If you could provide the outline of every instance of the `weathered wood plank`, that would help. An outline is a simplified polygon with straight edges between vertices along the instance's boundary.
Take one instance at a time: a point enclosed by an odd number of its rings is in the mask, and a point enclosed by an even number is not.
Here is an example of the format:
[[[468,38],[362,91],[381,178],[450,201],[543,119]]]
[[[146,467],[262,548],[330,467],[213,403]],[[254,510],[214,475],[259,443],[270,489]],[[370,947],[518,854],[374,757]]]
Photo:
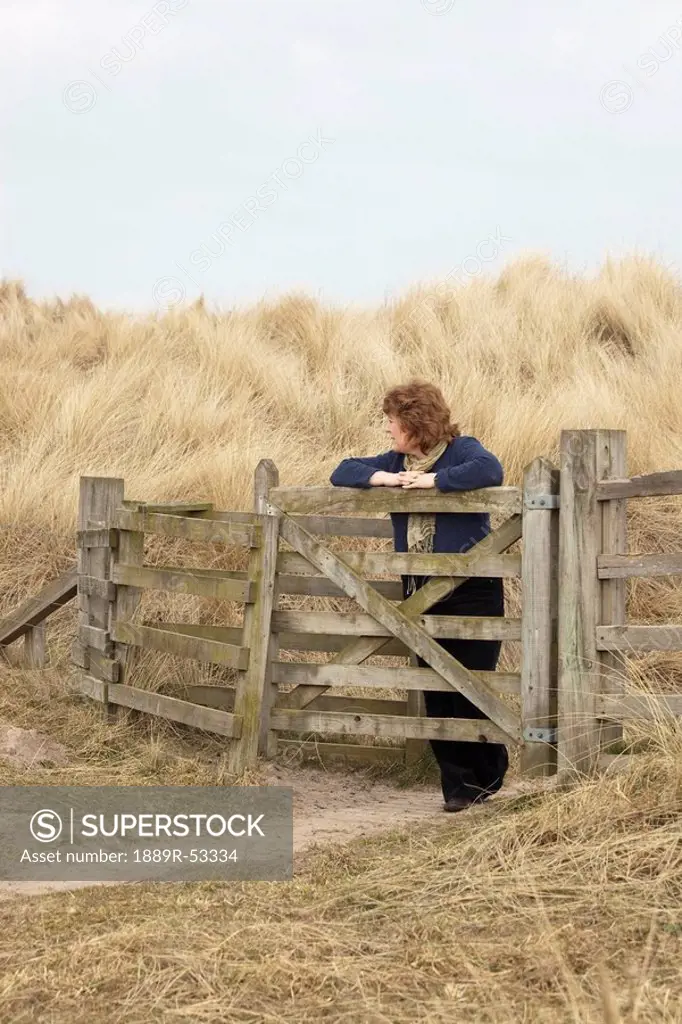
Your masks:
[[[413,574],[433,576],[464,577],[495,577],[512,578],[521,576],[521,554],[426,554],[383,552],[335,552],[335,556],[356,572],[363,574]],[[297,552],[283,552],[277,557],[277,573],[308,573],[312,571],[306,558]]]
[[[119,532],[119,546],[112,556],[110,575],[114,581],[119,567],[122,562],[128,567],[141,568],[144,560],[145,535],[141,532],[123,530]],[[116,596],[111,611],[112,626],[117,622],[133,622],[142,598],[142,589],[125,581],[115,581]],[[115,643],[115,659],[119,667],[119,683],[123,684],[129,682],[134,656],[134,650],[129,644]]]
[[[99,627],[80,624],[78,631],[78,637],[82,643],[108,656],[113,653],[113,645],[111,641],[111,637],[107,629]]]
[[[242,627],[231,627],[202,624],[195,624],[164,622],[142,623],[158,630],[175,633],[192,637],[204,638],[238,646],[245,646],[243,642],[244,634]]]
[[[522,675],[521,684],[523,728],[551,728],[556,726],[557,704],[557,658],[555,625],[557,613],[558,510],[529,507],[527,502],[545,494],[557,494],[559,489],[559,471],[546,458],[537,458],[524,469],[524,489],[522,576]],[[556,747],[527,743],[522,751],[521,768],[528,776],[537,777],[553,774],[556,769]]]
[[[344,536],[382,538],[389,539],[393,537],[393,529],[391,519],[370,518],[353,516],[342,516],[338,517],[323,515],[319,516],[294,516],[296,522],[315,535],[326,536]],[[216,521],[252,522],[258,520],[254,513],[244,513],[218,512],[206,517]]]
[[[509,514],[521,513],[521,489],[514,487],[483,488],[471,491],[444,494],[434,489],[424,490],[405,490],[401,488],[378,487],[365,489],[334,487],[289,487],[272,489],[270,501],[289,515],[304,514],[365,512],[374,514],[392,512],[482,512],[501,511]]]
[[[449,692],[453,689],[434,669],[414,667],[379,667],[362,665],[354,666],[330,663],[325,665],[279,661],[273,665],[273,676],[278,683],[287,684],[313,685],[326,688],[336,686],[357,686],[414,691],[429,691]],[[520,691],[520,673],[472,671],[474,676],[480,679],[496,692],[517,695]],[[280,702],[290,695],[280,694]],[[312,701],[305,706],[312,707]]]
[[[100,652],[83,644],[79,640],[75,640],[71,647],[71,660],[74,665],[82,669],[93,678],[106,682],[118,682],[120,678],[120,667],[118,661],[108,658]]]
[[[78,537],[77,558],[78,580],[78,640],[98,651],[108,659],[114,653],[109,630],[112,604],[109,598],[96,593],[86,593],[80,590],[80,581],[86,578],[106,581],[110,579],[111,562],[119,541],[118,532],[113,527],[113,517],[124,498],[124,482],[122,478],[94,477],[80,477],[77,525]],[[101,538],[99,544],[91,546],[92,537],[88,538],[90,531],[100,532]],[[110,712],[106,695],[104,696],[105,713],[109,718]],[[94,673],[89,667],[88,671],[92,677]]]
[[[80,673],[73,676],[69,681],[69,689],[103,703],[107,703],[107,695],[108,687],[106,682],[89,676],[85,674]]]
[[[281,650],[289,651],[328,652],[343,652],[349,645],[349,635],[279,633],[279,645]],[[408,647],[400,641],[393,638],[382,641],[380,656],[409,657],[410,652]],[[365,643],[378,642],[372,638],[365,638]]]
[[[281,533],[284,539],[316,566],[322,573],[332,579],[369,614],[383,623],[399,639],[405,643],[478,707],[509,737],[516,741],[520,740],[520,728],[518,719],[490,688],[462,665],[400,610],[382,597],[367,583],[335,555],[318,542],[287,515],[283,515],[281,521]]]
[[[464,583],[465,579],[445,578],[431,579],[427,584],[398,606],[406,615],[419,616],[439,601],[444,599]],[[470,556],[504,552],[520,539],[522,530],[522,515],[513,515],[469,551]],[[335,664],[358,665],[374,654],[380,653],[386,655],[394,653],[393,647],[398,641],[387,641],[364,636],[347,644],[333,660]],[[295,692],[299,708],[304,708],[321,690],[315,687],[299,688]],[[377,586],[373,583],[373,588],[379,592]],[[284,637],[280,642],[284,647]]]
[[[196,660],[205,663],[220,664],[244,670],[248,665],[249,652],[247,648],[232,645],[207,638],[172,632],[166,629],[137,625],[126,622],[114,622],[110,636],[118,643],[122,643]]]
[[[109,580],[88,576],[81,576],[78,581],[78,592],[87,596],[94,596],[110,602],[115,599],[116,589],[113,583]]]
[[[638,694],[603,694],[597,700],[597,713],[601,717],[622,722],[634,719],[641,720],[656,721],[669,717],[682,715],[682,694],[652,694],[643,692]]]
[[[47,662],[45,635],[45,625],[42,624],[31,627],[24,635],[24,658],[27,669],[41,669],[45,667]]]
[[[308,516],[294,517],[296,522],[314,535],[323,536],[367,537],[385,539],[393,539],[393,527],[390,519],[378,519],[347,516],[338,517],[321,515],[322,516]]]
[[[332,582],[324,577],[319,576],[282,574],[278,572],[276,579],[276,594],[302,595],[318,597],[345,597],[343,591]],[[389,600],[401,601],[403,597],[402,586],[400,582],[387,580],[375,580],[371,583],[376,590]]]
[[[152,567],[128,565],[119,562],[112,568],[112,578],[114,583],[177,594],[189,594],[227,601],[246,602],[250,601],[251,583],[247,580],[239,580],[226,575],[222,576],[218,570],[186,569],[167,567]]]
[[[70,656],[72,664],[87,671],[89,667],[89,648],[78,640],[74,640],[71,646],[70,652]]]
[[[110,684],[108,688],[108,698],[109,702],[147,713],[199,729],[232,738],[238,738],[241,730],[241,721],[238,716],[149,691],[120,684]]]
[[[623,499],[600,503],[602,525],[601,552],[597,560],[598,569],[601,557],[623,557],[627,552],[627,501]],[[597,480],[612,478],[625,478],[627,473],[626,431],[608,431],[608,442],[597,449]],[[625,579],[612,579],[598,583],[600,594],[600,613],[599,620],[601,624],[626,624],[627,583]],[[623,694],[627,679],[627,662],[619,652],[598,652],[602,693]],[[622,739],[623,729],[619,722],[602,723],[600,740],[602,750],[607,746]]]
[[[145,511],[150,513],[169,514],[184,516],[200,514],[210,515],[213,509],[213,504],[209,502],[191,502],[175,501],[159,503],[129,500],[123,500],[122,508],[133,511]]]
[[[350,735],[365,735],[381,738],[395,737],[405,738],[457,740],[471,742],[485,742],[508,743],[509,739],[507,733],[488,720],[475,720],[432,718],[409,718],[403,716],[356,714],[274,708],[271,713],[271,724],[274,729],[290,732]]]
[[[278,634],[280,650],[288,651],[331,652],[340,652],[348,648],[349,635],[311,634],[282,632]],[[244,632],[242,627],[231,627],[178,623],[154,622],[153,627],[157,629],[190,636],[205,637],[225,643],[242,646]],[[379,653],[383,656],[409,657],[409,649],[403,642],[395,639],[370,638],[366,638],[365,643],[373,646],[366,658],[373,653]],[[380,651],[375,650],[380,646]]]
[[[273,629],[277,632],[327,634],[354,636],[391,636],[390,630],[368,615],[359,613],[279,611],[273,614]],[[431,636],[441,638],[521,640],[521,620],[498,617],[424,615],[413,620]]]
[[[403,699],[392,699],[322,694],[312,705],[311,710],[353,712],[361,711],[365,713],[403,715],[407,713],[407,702]],[[182,699],[195,703],[227,711],[234,711],[235,689],[230,687],[199,685],[193,685],[186,688],[182,695]],[[278,702],[277,706],[287,706]]]
[[[199,542],[212,543],[251,547],[258,542],[260,526],[217,521],[196,517],[185,517],[119,509],[114,518],[114,526],[121,530],[146,533]]]
[[[255,472],[254,491],[255,511],[262,515],[262,525],[259,532],[260,545],[252,548],[249,566],[249,576],[253,586],[253,602],[246,606],[244,616],[244,640],[250,652],[250,658],[236,685],[235,713],[242,719],[242,731],[239,743],[233,743],[228,753],[228,766],[231,773],[238,774],[257,761],[258,753],[273,754],[276,750],[276,739],[271,733],[269,710],[275,700],[276,686],[272,680],[272,662],[276,656],[276,646],[271,637],[271,622],[275,599],[275,580],[279,533],[280,513],[268,503],[269,492],[279,481],[278,470],[271,460],[261,460]]]
[[[628,479],[615,479],[603,480],[597,484],[597,500],[602,501],[616,499],[682,494],[682,470],[674,470],[635,476]]]
[[[77,591],[77,570],[73,568],[47,585],[37,594],[24,601],[13,611],[0,621],[0,647],[11,643],[42,622],[55,611],[74,598]]]
[[[558,751],[559,771],[562,786],[578,774],[589,773],[595,768],[600,748],[600,727],[595,712],[595,700],[600,688],[599,664],[597,660],[596,634],[599,612],[599,595],[596,564],[601,545],[601,518],[596,497],[597,479],[597,447],[604,442],[604,432],[593,430],[564,430],[561,434],[559,581],[559,747]]]
[[[404,747],[400,745],[387,746],[377,745],[367,745],[355,743],[342,743],[293,740],[278,738],[278,752],[284,754],[299,753],[315,755],[323,765],[337,761],[347,761],[363,764],[375,764],[400,763],[404,757]]]
[[[598,577],[602,580],[624,580],[631,577],[652,577],[682,574],[682,553],[678,552],[668,553],[636,554],[603,554],[599,556],[597,561]],[[605,505],[605,511],[610,506]]]
[[[598,651],[619,651],[625,654],[633,652],[668,651],[682,650],[682,625],[676,624],[663,624],[659,625],[601,625],[596,628],[596,646]]]
[[[103,528],[98,527],[94,528],[85,528],[77,530],[76,537],[77,547],[84,549],[104,549],[109,550],[116,547],[118,540],[117,530],[113,529]]]
[[[120,663],[114,659],[108,658],[102,653],[93,649],[89,649],[88,654],[89,663],[88,666],[88,673],[94,677],[109,682],[119,682],[121,678],[121,670]]]

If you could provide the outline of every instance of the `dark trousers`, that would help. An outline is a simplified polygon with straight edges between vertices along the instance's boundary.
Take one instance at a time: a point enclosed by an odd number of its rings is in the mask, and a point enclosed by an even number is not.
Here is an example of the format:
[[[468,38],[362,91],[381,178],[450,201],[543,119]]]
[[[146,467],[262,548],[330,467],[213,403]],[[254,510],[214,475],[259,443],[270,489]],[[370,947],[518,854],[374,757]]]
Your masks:
[[[442,790],[445,801],[455,796],[479,801],[500,789],[509,763],[506,745],[495,743],[431,740],[430,744],[440,769]],[[470,578],[445,600],[433,606],[424,614],[479,616],[504,616],[504,595],[502,578]],[[501,647],[501,641],[440,639],[436,641],[464,666],[472,670],[492,671],[496,669]],[[424,691],[427,717],[486,719],[486,715],[462,694],[453,690],[452,692]],[[416,578],[417,587],[423,586],[427,578]],[[428,663],[418,657],[418,664],[424,668]]]

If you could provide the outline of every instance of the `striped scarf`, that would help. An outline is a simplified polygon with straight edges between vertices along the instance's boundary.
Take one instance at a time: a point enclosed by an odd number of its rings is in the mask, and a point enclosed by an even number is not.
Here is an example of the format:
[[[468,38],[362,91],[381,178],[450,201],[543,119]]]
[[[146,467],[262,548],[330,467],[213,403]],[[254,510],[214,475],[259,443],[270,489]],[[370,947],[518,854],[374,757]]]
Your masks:
[[[429,553],[433,552],[434,541],[436,528],[436,514],[420,514],[410,513],[408,517],[408,529],[407,533],[408,553]],[[405,454],[404,465],[405,471],[421,473],[428,473],[448,447],[448,440],[443,440],[426,455],[421,457],[409,454]],[[415,576],[409,575],[408,580],[408,595],[413,593],[417,589]]]

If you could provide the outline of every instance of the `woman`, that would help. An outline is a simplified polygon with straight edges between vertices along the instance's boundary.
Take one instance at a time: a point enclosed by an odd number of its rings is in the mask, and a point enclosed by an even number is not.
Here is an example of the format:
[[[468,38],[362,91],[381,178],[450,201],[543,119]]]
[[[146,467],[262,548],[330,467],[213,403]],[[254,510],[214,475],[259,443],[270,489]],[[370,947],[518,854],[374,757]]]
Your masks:
[[[417,489],[435,488],[444,493],[502,485],[503,473],[501,463],[472,436],[462,436],[457,425],[451,422],[450,411],[439,388],[429,383],[417,381],[390,389],[382,402],[393,444],[392,450],[376,456],[344,459],[329,478],[334,486],[366,488],[376,486]],[[431,740],[431,746],[440,768],[445,810],[455,812],[485,799],[500,788],[509,764],[506,746],[491,743]],[[489,513],[458,513],[432,515],[393,513],[394,547],[397,552],[463,553],[490,533]],[[503,582],[501,578],[469,578],[446,599],[431,607],[426,614],[478,616],[504,616]],[[443,639],[438,642],[464,666],[475,671],[494,671],[498,662],[501,641]],[[487,717],[461,693],[428,691],[424,694],[427,716],[478,719]],[[403,591],[405,598],[424,585],[429,577],[403,577]],[[419,666],[427,666],[425,660],[417,658]]]

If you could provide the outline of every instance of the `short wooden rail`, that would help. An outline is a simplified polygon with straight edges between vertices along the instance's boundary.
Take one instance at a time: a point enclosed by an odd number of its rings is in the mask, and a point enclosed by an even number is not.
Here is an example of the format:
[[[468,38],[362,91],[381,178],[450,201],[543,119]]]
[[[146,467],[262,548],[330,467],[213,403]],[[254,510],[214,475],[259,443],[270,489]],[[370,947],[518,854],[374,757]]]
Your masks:
[[[343,555],[343,562],[356,572],[368,575],[383,574],[412,574],[428,576],[481,577],[521,577],[521,555],[481,555],[469,558],[465,555],[376,553],[347,551]],[[277,571],[285,573],[315,573],[314,568],[304,556],[296,553],[282,552],[277,559]],[[317,575],[325,575],[318,570]]]
[[[270,720],[274,729],[304,733],[320,733],[346,735],[362,735],[380,738],[401,738],[440,739],[457,741],[509,743],[508,734],[487,720],[475,720],[432,718],[409,718],[405,716],[358,714],[337,712],[305,711],[278,708],[273,710]]]
[[[43,668],[46,664],[45,620],[56,611],[74,599],[77,592],[77,572],[75,567],[49,583],[36,595],[26,600],[8,616],[0,621],[0,649],[24,637],[24,657],[27,668]]]
[[[217,570],[192,568],[186,569],[167,567],[149,567],[120,564],[116,564],[112,570],[112,585],[124,585],[182,595],[193,595],[226,601],[235,601],[241,603],[249,603],[253,586],[244,573],[244,579],[235,579],[233,574]]]
[[[430,512],[484,512],[499,511],[510,515],[522,512],[522,491],[515,487],[497,487],[445,494],[432,490],[401,492],[397,504],[395,489],[378,487],[369,489],[302,487],[276,488],[270,491],[270,501],[282,511],[290,515],[320,513],[353,513]]]
[[[600,501],[611,501],[617,499],[671,495],[682,494],[682,470],[674,470],[638,476],[627,479],[617,479],[601,480],[597,482],[596,491],[596,498]],[[581,433],[587,434],[592,432],[585,431]]]

